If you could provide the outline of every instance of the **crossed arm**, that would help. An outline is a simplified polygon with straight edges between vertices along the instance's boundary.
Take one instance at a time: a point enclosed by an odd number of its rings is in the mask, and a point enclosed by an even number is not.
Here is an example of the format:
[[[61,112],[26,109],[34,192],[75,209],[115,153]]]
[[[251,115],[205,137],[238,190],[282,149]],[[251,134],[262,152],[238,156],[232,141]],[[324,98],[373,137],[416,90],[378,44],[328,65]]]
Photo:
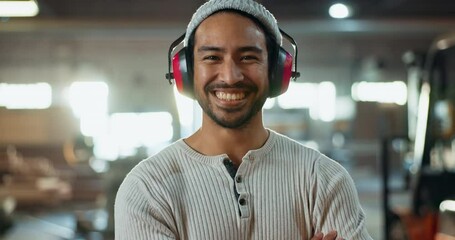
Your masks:
[[[129,185],[126,191],[122,191],[118,197],[116,205],[116,238],[120,240],[125,239],[161,239],[172,240],[179,239],[179,237],[175,235],[175,230],[169,229],[164,220],[168,218],[162,214],[154,213],[148,208],[141,208],[131,207],[140,202],[147,202],[147,199],[134,199],[145,194],[142,187],[134,186]],[[342,240],[337,231],[330,231],[325,233],[318,232],[309,240]],[[141,192],[141,194],[134,196],[133,192]],[[136,206],[147,206],[140,204]]]
[[[334,230],[331,231],[324,235],[323,233],[319,232],[314,235],[310,240],[341,240],[344,238],[338,237],[337,239],[338,232]]]

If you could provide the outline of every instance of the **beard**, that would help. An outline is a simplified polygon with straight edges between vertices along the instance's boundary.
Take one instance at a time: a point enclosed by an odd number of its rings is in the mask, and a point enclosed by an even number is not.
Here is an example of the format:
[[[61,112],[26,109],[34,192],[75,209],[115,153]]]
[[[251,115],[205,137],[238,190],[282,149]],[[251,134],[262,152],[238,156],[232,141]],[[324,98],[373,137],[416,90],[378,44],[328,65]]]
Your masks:
[[[232,86],[227,85],[223,84],[210,84],[205,87],[203,92],[195,92],[196,99],[204,112],[206,114],[218,125],[224,128],[233,129],[240,129],[248,126],[254,116],[260,112],[267,99],[268,93],[263,93],[254,101],[253,105],[249,106],[245,112],[245,106],[239,108],[227,109],[217,109],[224,112],[220,114],[215,113],[213,104],[210,102],[209,97],[210,94],[214,88],[236,88],[247,89],[251,93],[259,92],[256,86],[243,83],[239,82]],[[244,113],[238,116],[234,116],[232,115],[244,111]]]

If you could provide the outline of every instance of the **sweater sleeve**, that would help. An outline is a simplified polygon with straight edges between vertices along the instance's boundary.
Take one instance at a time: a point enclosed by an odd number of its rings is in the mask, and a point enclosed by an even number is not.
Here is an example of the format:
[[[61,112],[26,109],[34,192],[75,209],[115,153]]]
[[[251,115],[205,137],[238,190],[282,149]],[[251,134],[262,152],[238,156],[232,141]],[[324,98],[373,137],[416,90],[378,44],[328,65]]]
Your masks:
[[[169,208],[156,192],[154,186],[147,185],[139,178],[132,174],[129,174],[122,183],[116,195],[114,219],[115,219],[115,240],[139,240],[152,239],[163,240],[178,239],[175,228],[172,227],[174,222]]]
[[[341,165],[323,155],[315,162],[316,187],[316,201],[313,220],[316,231],[321,231],[326,233],[332,230],[338,231],[338,236],[345,239],[356,240],[361,240],[372,239],[367,232],[365,225],[365,216],[360,204],[354,182],[348,173]]]

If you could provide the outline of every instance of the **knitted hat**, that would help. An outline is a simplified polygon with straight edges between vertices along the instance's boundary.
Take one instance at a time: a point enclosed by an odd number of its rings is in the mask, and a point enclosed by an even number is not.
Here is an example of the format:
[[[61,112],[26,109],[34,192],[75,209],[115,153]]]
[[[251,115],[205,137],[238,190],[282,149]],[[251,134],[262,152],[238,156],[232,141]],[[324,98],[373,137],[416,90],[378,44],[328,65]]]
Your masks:
[[[279,45],[281,45],[282,37],[276,20],[274,16],[262,5],[252,0],[211,0],[201,5],[193,15],[187,27],[186,34],[184,40],[184,46],[188,46],[188,42],[189,38],[192,33],[199,25],[203,21],[212,14],[216,12],[221,10],[225,10],[229,9],[241,11],[251,15],[261,22],[275,37]]]

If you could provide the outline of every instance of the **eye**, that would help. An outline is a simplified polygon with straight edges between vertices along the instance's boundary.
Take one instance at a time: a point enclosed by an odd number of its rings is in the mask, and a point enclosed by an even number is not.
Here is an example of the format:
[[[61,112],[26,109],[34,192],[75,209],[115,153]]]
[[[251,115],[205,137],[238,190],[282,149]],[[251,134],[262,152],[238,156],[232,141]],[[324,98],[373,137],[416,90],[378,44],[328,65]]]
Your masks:
[[[217,56],[213,55],[207,55],[209,56],[205,56],[204,55],[203,60],[212,61],[217,61],[221,59]]]
[[[255,61],[259,59],[257,56],[251,55],[244,55],[246,56],[242,56],[241,59],[243,61]]]

